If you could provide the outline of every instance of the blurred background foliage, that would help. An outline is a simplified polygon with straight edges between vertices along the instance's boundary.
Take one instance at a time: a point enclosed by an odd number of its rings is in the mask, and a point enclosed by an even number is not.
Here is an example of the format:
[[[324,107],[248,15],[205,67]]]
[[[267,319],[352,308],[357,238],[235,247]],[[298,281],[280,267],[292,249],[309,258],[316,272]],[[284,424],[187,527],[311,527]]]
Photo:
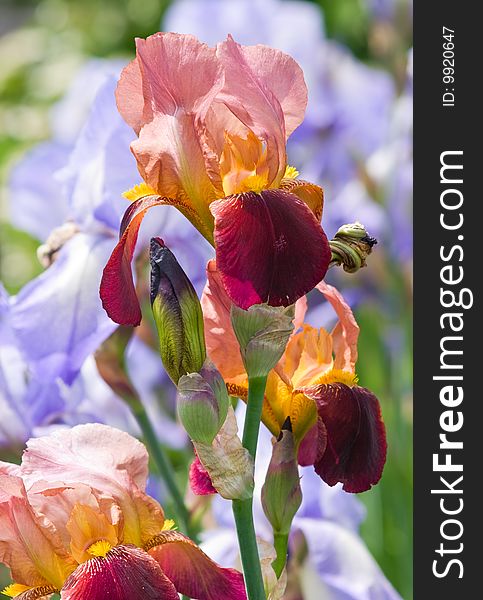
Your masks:
[[[90,57],[126,58],[133,54],[133,37],[144,37],[158,30],[170,1],[154,0],[41,0],[0,0],[0,279],[12,295],[43,270],[34,255],[39,241],[9,225],[6,184],[9,170],[28,148],[50,136],[49,108],[66,92],[78,69]],[[388,433],[388,459],[381,484],[361,496],[369,511],[361,533],[386,574],[405,599],[412,598],[412,362],[411,264],[399,262],[378,248],[367,272],[356,275],[350,280],[354,290],[377,278],[373,291],[357,304],[356,315],[361,328],[358,369],[361,382],[380,397]],[[373,11],[377,0],[317,0],[324,15],[327,37],[345,44],[360,60],[391,72],[398,90],[403,90],[406,78],[407,52],[411,45],[411,8],[407,2],[394,0],[391,18],[378,18],[385,10]]]

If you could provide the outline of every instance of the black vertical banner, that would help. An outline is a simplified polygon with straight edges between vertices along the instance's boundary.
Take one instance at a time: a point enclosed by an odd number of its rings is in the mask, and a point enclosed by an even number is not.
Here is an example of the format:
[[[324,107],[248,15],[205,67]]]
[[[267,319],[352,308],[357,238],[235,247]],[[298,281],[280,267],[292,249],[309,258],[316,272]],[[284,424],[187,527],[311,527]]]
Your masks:
[[[483,367],[481,282],[483,274],[483,194],[479,180],[483,173],[482,104],[479,91],[483,79],[481,37],[481,25],[476,15],[476,3],[440,1],[415,3],[414,83],[414,176],[414,225],[415,235],[414,258],[415,289],[414,300],[414,452],[415,478],[414,531],[415,535],[414,596],[416,600],[474,599],[483,597],[481,578],[483,571],[481,544],[483,537],[482,497],[483,469]]]

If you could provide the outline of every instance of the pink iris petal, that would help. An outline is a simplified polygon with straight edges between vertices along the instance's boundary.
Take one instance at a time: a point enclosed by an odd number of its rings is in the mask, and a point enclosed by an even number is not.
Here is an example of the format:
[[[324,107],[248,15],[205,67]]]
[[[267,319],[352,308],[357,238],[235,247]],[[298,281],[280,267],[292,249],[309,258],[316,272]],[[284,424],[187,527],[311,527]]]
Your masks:
[[[231,306],[231,300],[227,295],[222,280],[221,273],[217,270],[215,260],[207,262],[207,281],[201,299],[205,332],[205,338],[208,355],[225,379],[231,378],[246,373],[240,352],[239,345],[232,327],[230,314]]]
[[[359,493],[367,490],[379,481],[384,467],[387,446],[384,426],[378,399],[368,390],[358,386],[350,387],[340,383],[335,383],[330,385],[321,385],[303,389],[304,393],[316,402],[319,415],[323,421],[327,431],[327,448],[321,459],[314,466],[316,471],[325,482],[332,486],[339,482],[343,483],[343,489],[348,492]]]
[[[217,492],[213,485],[209,474],[202,464],[197,455],[192,463],[191,463],[189,471],[189,480],[190,486],[194,494],[199,495],[207,495],[216,494]]]
[[[85,424],[66,430],[58,430],[48,436],[30,439],[22,460],[22,477],[29,488],[41,479],[58,487],[60,482],[67,486],[81,482],[92,489],[98,496],[115,500],[123,514],[124,530],[124,539],[140,544],[144,541],[145,535],[144,527],[151,526],[145,515],[145,507],[149,500],[144,493],[148,471],[148,455],[145,446],[128,434],[101,424]],[[163,520],[162,513],[157,518],[161,525]],[[155,509],[151,507],[152,517],[156,516]]]
[[[19,477],[21,476],[21,470],[19,465],[5,462],[4,461],[0,461],[0,474],[7,475],[9,475]]]
[[[243,57],[245,66],[249,67],[252,73],[264,87],[269,89],[279,104],[283,113],[286,137],[287,139],[292,133],[303,121],[308,99],[308,93],[302,69],[291,56],[277,49],[260,44],[253,46],[242,46],[229,39],[224,44],[237,45],[240,53]],[[227,82],[223,91],[226,95],[230,91],[231,80],[227,74]]]
[[[160,194],[176,198],[188,198],[195,205],[204,221],[203,209],[210,220],[207,204],[218,195],[207,174],[217,170],[217,157],[205,147],[205,118],[215,98],[224,84],[224,74],[214,49],[200,42],[194,36],[171,33],[158,33],[147,38],[136,40],[137,57],[123,71],[116,94],[118,108],[125,121],[133,127],[140,138],[131,145],[143,179]],[[213,178],[219,184],[219,175]]]
[[[303,326],[305,320],[305,316],[308,308],[308,304],[306,296],[302,296],[302,297],[298,299],[295,305],[295,314],[293,322],[294,326],[294,329],[292,333],[292,336],[296,334]]]
[[[62,600],[103,600],[107,598],[114,600],[132,600],[138,598],[145,600],[179,600],[178,594],[174,586],[162,571],[158,563],[146,552],[131,546],[118,546],[111,549],[105,557],[95,558],[80,564],[64,584],[61,593]]]
[[[182,199],[194,209],[198,217],[197,225],[203,235],[210,239],[213,225],[208,206],[210,202],[220,195],[215,189],[207,173],[207,168],[200,141],[200,126],[194,114],[180,112],[175,115],[157,114],[152,121],[143,127],[137,140],[130,145],[136,158],[141,175],[148,185],[159,193],[170,198]]]
[[[336,288],[321,281],[316,287],[325,297],[331,304],[337,314],[339,321],[331,333],[333,342],[334,356],[334,368],[354,372],[358,356],[357,345],[360,328],[357,323],[350,307]]]
[[[116,91],[116,103],[119,112],[128,125],[138,134],[142,126],[152,118],[152,113],[148,103],[145,105],[143,94],[143,85],[141,69],[138,60],[134,59],[123,69]]]
[[[215,242],[217,254],[217,268],[221,273],[224,287],[234,303],[247,310],[251,305],[266,302],[273,306],[288,306],[315,287],[325,276],[331,257],[331,251],[325,234],[313,214],[299,198],[287,191],[268,189],[259,194],[252,192],[237,195],[212,203],[210,208],[215,218]]]
[[[146,196],[132,203],[125,212],[120,229],[120,239],[113,251],[103,271],[100,287],[100,295],[103,306],[110,318],[118,324],[136,326],[140,324],[142,315],[134,284],[131,266],[140,227],[145,214],[149,208],[158,205],[175,204],[172,200],[158,196]]]
[[[156,33],[145,40],[137,38],[136,42],[137,58],[141,68],[144,101],[150,106],[153,113],[168,114],[174,115],[179,108],[204,116],[224,82],[223,74],[214,49],[196,39],[195,36],[172,33]],[[121,88],[118,93],[118,99],[122,94]]]
[[[245,369],[240,352],[239,345],[233,330],[230,313],[232,303],[225,290],[223,285],[221,273],[217,270],[215,260],[208,261],[206,270],[207,280],[201,299],[204,323],[206,347],[209,357],[226,380],[231,380],[239,376],[246,377]],[[295,303],[294,331],[293,336],[303,324],[304,319],[307,308],[307,300],[304,295]],[[276,369],[280,376],[285,380],[283,373]]]
[[[246,595],[243,577],[241,573],[233,569],[219,567],[197,546],[188,538],[176,531],[166,531],[159,534],[159,545],[150,550],[150,554],[157,560],[163,571],[174,584],[179,593],[201,600],[246,600]]]
[[[27,442],[27,449],[24,453],[21,468],[22,476],[27,484],[36,483],[39,479],[49,482],[81,482],[87,486],[109,493],[121,487],[128,491],[134,487],[145,490],[148,473],[148,456],[145,446],[129,434],[102,424],[86,424],[67,429],[58,430],[47,436],[32,438]]]
[[[137,133],[158,114],[174,115],[180,107],[186,112],[192,112],[204,117],[212,101],[223,84],[224,80],[220,65],[216,58],[215,50],[197,40],[194,36],[171,33],[157,33],[145,39],[136,38],[136,58],[123,70],[116,92],[117,105],[122,117]]]
[[[301,69],[292,58],[279,51],[261,45],[252,47],[241,46],[229,35],[227,40],[217,46],[217,54],[225,70],[225,85],[218,97],[226,104],[233,114],[257,136],[266,143],[269,168],[269,185],[278,186],[285,172],[286,160],[286,152],[285,145],[288,135],[299,125],[303,118],[307,101],[307,91]]]
[[[49,529],[42,527],[41,519],[35,514],[29,503],[23,481],[15,476],[0,472],[0,562],[9,566],[13,580],[28,586],[40,586],[45,585],[49,582],[59,584],[72,570],[70,559],[54,527]]]

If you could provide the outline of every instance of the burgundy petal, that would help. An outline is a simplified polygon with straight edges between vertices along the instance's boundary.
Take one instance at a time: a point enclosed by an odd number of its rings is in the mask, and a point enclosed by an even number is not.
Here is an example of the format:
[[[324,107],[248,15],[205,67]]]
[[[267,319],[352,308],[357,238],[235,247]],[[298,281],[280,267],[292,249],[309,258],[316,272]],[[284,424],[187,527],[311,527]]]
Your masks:
[[[319,416],[316,422],[306,434],[300,443],[297,456],[298,462],[301,466],[307,466],[315,464],[323,455],[326,449],[327,443],[327,432],[324,424],[321,418]]]
[[[231,299],[240,307],[246,309],[255,304],[266,302],[273,306],[288,306],[315,287],[325,276],[331,257],[331,251],[325,234],[314,215],[304,202],[292,193],[278,189],[268,189],[259,193],[249,192],[232,196],[212,203],[210,209],[215,218],[215,239],[217,268],[221,273],[224,286]]]
[[[194,494],[199,495],[207,495],[216,494],[217,492],[213,485],[209,474],[202,464],[197,455],[189,468],[189,480],[190,486]]]
[[[178,531],[163,531],[154,538],[150,544],[149,552],[159,563],[163,571],[174,584],[179,593],[198,600],[247,600],[243,576],[240,572],[234,569],[220,567],[214,562],[193,542]]]
[[[319,415],[322,419],[327,431],[327,448],[321,459],[314,464],[315,469],[322,479],[331,486],[341,481],[344,491],[356,493],[366,491],[379,481],[384,467],[387,446],[384,426],[378,400],[372,392],[359,386],[350,387],[340,383],[320,385],[304,389],[304,393],[316,401]]]
[[[125,212],[120,229],[120,239],[113,251],[104,269],[100,287],[100,295],[103,306],[110,318],[118,324],[136,326],[140,324],[142,315],[133,280],[131,265],[141,223],[147,210],[153,206],[165,204],[173,204],[172,200],[156,196],[146,196],[132,203]]]
[[[109,551],[105,557],[93,558],[79,565],[65,583],[61,591],[62,600],[108,600],[132,600],[139,597],[145,600],[179,600],[178,594],[174,586],[161,569],[159,565],[148,553],[133,546],[117,546]]]

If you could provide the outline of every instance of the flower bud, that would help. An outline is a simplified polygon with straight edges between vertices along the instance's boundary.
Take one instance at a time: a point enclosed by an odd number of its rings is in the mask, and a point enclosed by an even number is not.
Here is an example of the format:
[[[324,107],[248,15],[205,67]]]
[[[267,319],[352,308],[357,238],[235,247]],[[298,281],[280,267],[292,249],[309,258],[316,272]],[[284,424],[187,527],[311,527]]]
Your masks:
[[[176,385],[181,376],[200,371],[206,358],[202,312],[199,300],[190,281],[178,263],[175,257],[160,238],[152,238],[150,249],[151,277],[151,301],[154,317],[158,331],[161,358],[168,374]]]
[[[178,415],[185,429],[192,440],[195,441],[210,444],[218,432],[220,427],[219,422],[219,412],[214,393],[209,384],[197,373],[191,373],[186,375],[182,375],[178,381],[177,404]]]
[[[192,373],[181,376],[178,382],[177,405],[179,418],[191,439],[195,442],[211,444],[225,421],[228,409],[229,399],[224,380],[214,366],[207,360],[200,373]]]
[[[334,238],[330,242],[330,246],[332,253],[331,265],[342,265],[345,272],[354,273],[366,265],[366,258],[372,252],[372,248],[378,241],[374,238],[370,237],[362,224],[357,223],[343,225],[337,232]]]
[[[244,310],[233,304],[231,308],[231,320],[234,331],[240,346],[240,351],[244,365],[249,377],[265,377],[275,366],[282,356],[289,338],[293,330],[294,305],[287,307],[273,307],[265,304],[253,305],[248,310]]]
[[[290,418],[288,417],[282,429],[280,436],[273,446],[272,455],[265,482],[262,488],[262,504],[264,512],[272,526],[275,534],[288,534],[293,519],[302,502],[302,494],[299,480],[299,476]]]
[[[215,396],[219,412],[219,429],[225,421],[230,401],[225,381],[218,370],[212,362],[207,357],[200,372],[200,374],[209,385]]]

